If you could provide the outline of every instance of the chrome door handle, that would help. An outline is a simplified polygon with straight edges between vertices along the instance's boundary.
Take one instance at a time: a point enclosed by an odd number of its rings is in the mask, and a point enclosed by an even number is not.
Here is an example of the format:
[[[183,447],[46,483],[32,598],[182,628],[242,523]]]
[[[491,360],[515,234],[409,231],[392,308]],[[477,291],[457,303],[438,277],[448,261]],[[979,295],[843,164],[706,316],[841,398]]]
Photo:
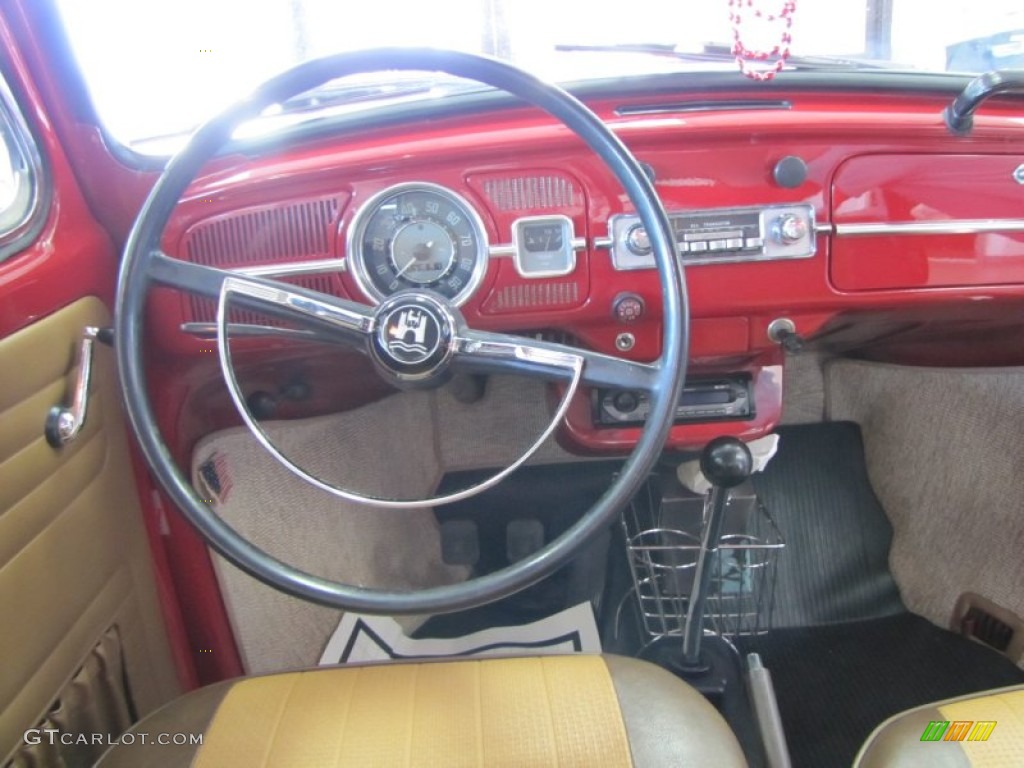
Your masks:
[[[72,394],[71,406],[55,406],[50,409],[46,419],[44,431],[48,443],[55,448],[59,448],[71,442],[77,437],[85,423],[87,415],[93,348],[95,342],[101,333],[101,329],[87,325],[83,330],[83,336],[79,349],[79,367]]]

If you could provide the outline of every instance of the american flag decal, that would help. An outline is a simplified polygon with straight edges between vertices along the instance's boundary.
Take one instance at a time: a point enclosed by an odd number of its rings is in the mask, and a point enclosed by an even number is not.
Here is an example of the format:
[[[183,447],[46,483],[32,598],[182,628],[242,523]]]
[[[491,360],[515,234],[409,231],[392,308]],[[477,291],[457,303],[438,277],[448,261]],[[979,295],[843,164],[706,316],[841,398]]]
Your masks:
[[[229,497],[232,487],[231,477],[226,456],[222,453],[215,451],[199,468],[199,475],[208,490],[215,498],[218,503],[225,503]]]

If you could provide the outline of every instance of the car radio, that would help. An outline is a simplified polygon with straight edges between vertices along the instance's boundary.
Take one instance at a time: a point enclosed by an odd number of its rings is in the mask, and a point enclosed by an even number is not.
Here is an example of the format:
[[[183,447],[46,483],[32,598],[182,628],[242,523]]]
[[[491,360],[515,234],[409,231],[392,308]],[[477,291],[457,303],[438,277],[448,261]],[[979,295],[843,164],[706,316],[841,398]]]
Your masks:
[[[745,373],[726,377],[688,380],[685,386],[676,409],[675,423],[749,419],[755,415],[751,386],[751,377]],[[598,389],[593,392],[594,420],[598,426],[622,426],[639,425],[646,421],[649,410],[648,393],[625,389]]]
[[[744,208],[720,209],[669,213],[679,258],[685,265],[806,258],[816,253],[816,229],[813,206],[803,204],[791,204]],[[654,269],[655,263],[646,229],[635,214],[613,216],[608,223],[613,267],[618,271]]]

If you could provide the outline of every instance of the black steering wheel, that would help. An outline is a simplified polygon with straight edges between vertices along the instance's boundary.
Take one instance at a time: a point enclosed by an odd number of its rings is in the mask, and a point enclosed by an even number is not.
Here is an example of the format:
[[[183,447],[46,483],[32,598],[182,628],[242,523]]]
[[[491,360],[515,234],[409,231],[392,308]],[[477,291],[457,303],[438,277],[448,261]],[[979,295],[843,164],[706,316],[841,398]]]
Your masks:
[[[685,286],[669,221],[652,185],[626,147],[587,107],[563,90],[503,62],[470,54],[436,50],[396,48],[347,53],[304,63],[268,81],[251,96],[200,127],[183,150],[170,161],[141,209],[127,243],[119,277],[115,323],[115,342],[121,385],[130,421],[147,462],[171,498],[213,549],[254,577],[293,596],[341,609],[394,615],[450,612],[487,603],[521,590],[552,573],[613,520],[645,480],[664,446],[684,381],[688,346],[688,322]],[[400,385],[436,386],[452,371],[521,373],[568,383],[570,392],[579,384],[645,390],[651,399],[648,419],[635,448],[608,490],[571,528],[539,550],[505,569],[460,583],[411,591],[381,590],[328,581],[276,559],[239,534],[203,502],[174,461],[160,433],[145,387],[142,323],[147,291],[156,284],[219,300],[221,363],[227,365],[225,318],[227,301],[296,322],[368,353],[380,375]],[[168,256],[160,250],[161,235],[184,190],[240,123],[257,116],[267,107],[335,78],[384,70],[439,71],[500,88],[549,113],[575,132],[605,163],[622,184],[646,229],[659,271],[663,300],[662,353],[654,363],[644,364],[565,345],[469,329],[456,306],[428,291],[403,291],[372,307],[285,283],[194,264]],[[407,322],[410,315],[429,326],[429,351],[396,355],[386,340]],[[238,388],[231,375],[227,375],[233,393]],[[390,502],[391,506],[412,506],[404,502]]]

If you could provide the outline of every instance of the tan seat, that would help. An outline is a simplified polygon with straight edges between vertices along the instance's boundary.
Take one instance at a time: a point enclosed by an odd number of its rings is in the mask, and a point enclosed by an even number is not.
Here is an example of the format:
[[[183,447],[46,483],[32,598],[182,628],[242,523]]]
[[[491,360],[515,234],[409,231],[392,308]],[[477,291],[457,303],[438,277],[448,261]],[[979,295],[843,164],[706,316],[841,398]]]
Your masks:
[[[655,665],[623,657],[579,655],[430,662],[327,668],[231,681],[204,688],[175,700],[137,724],[103,758],[101,766],[164,767],[169,766],[300,766],[307,768],[338,766],[586,766],[746,766],[742,751],[723,718],[695,689]],[[202,745],[164,743],[184,740],[175,734],[202,734]]]
[[[886,720],[873,732],[857,755],[853,768],[917,768],[921,766],[932,768],[1019,768],[1024,765],[1024,684],[964,696],[908,710]]]

